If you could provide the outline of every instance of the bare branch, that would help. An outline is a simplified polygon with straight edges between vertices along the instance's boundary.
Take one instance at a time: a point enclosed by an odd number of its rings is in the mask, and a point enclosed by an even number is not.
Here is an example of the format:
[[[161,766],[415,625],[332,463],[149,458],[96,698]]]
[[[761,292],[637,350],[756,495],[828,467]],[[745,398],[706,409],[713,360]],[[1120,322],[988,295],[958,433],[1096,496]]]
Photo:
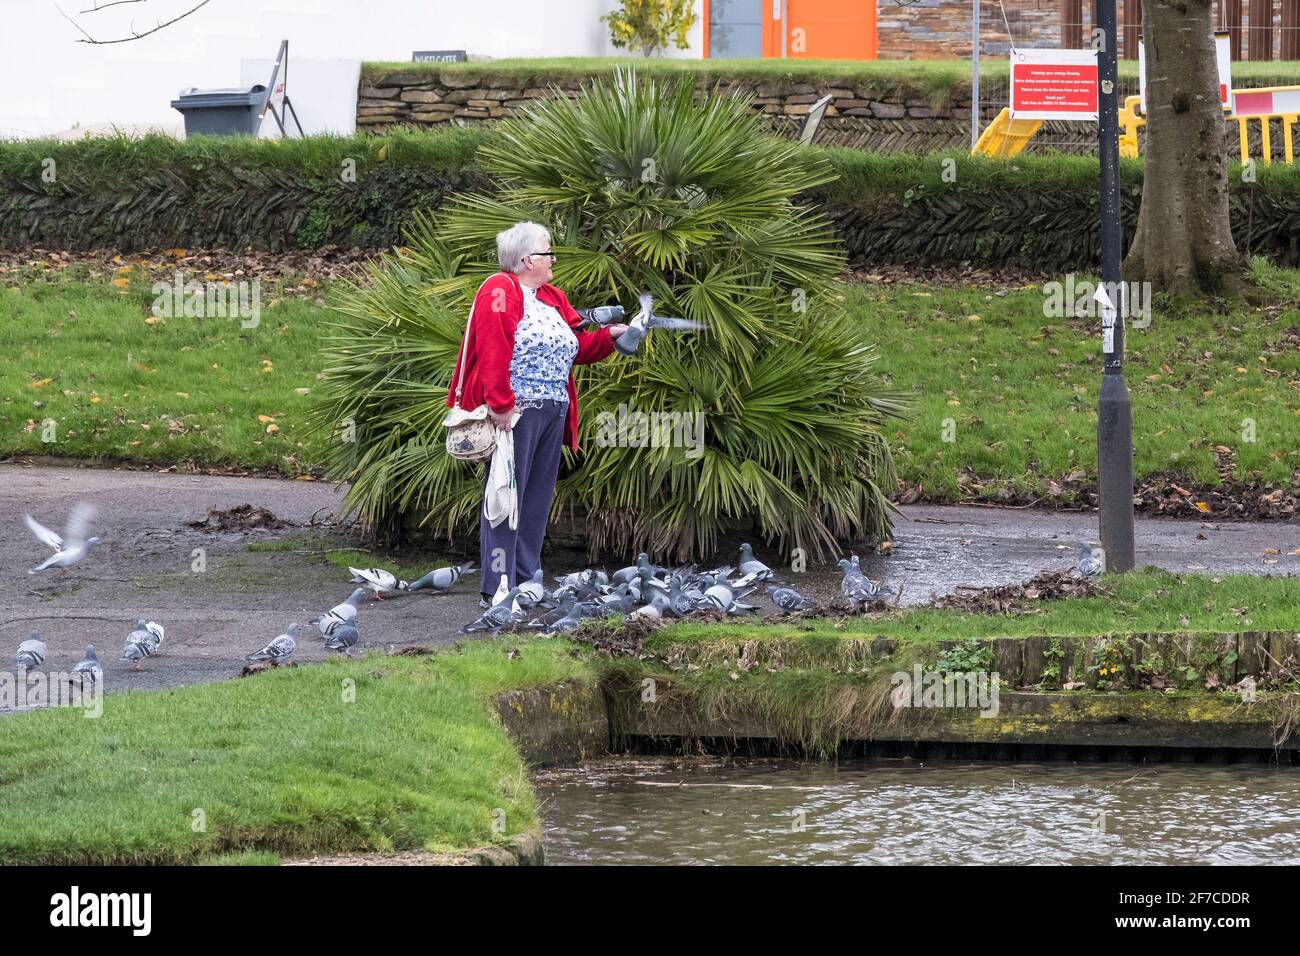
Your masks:
[[[112,0],[112,2],[106,3],[101,5],[97,3],[95,6],[87,10],[79,11],[79,14],[93,13],[114,6],[131,3],[147,2],[147,0]]]
[[[56,6],[62,16],[75,26],[85,37],[74,42],[98,45],[107,45],[134,41],[158,32],[191,15],[208,4],[211,0],[201,0],[194,7],[167,21],[160,21],[151,29],[141,32],[136,32],[133,27],[130,36],[107,40],[98,40],[94,38],[69,16]],[[99,10],[122,3],[136,2],[136,0],[116,0],[95,9]]]

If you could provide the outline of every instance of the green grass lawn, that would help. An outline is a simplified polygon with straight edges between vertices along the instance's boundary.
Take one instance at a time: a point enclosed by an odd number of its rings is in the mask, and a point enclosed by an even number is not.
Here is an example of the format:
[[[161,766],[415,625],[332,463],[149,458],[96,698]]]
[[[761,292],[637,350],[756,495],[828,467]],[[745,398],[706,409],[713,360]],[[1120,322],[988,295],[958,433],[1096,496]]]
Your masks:
[[[305,427],[328,309],[264,289],[259,327],[245,329],[234,319],[150,318],[151,288],[137,275],[125,288],[100,280],[34,282],[0,289],[0,342],[10,359],[0,369],[0,452],[265,469],[292,475],[320,469],[324,440]],[[892,424],[889,434],[900,476],[937,500],[1062,498],[1095,479],[1096,406],[1101,374],[1100,344],[1093,321],[1045,317],[1043,286],[1037,283],[1000,294],[992,288],[873,284],[845,286],[847,306],[872,327],[890,383],[913,394],[913,418]],[[1286,483],[1300,461],[1300,272],[1255,265],[1274,307],[1173,315],[1154,302],[1152,326],[1129,333],[1128,378],[1133,393],[1137,479],[1168,473],[1200,488],[1218,485],[1220,460],[1239,478]]]
[[[243,329],[238,318],[164,318],[150,322],[154,297],[149,284],[123,274],[124,289],[104,279],[96,283],[53,281],[0,288],[0,345],[6,356],[0,374],[0,453],[49,455],[267,469],[293,475],[308,470],[319,460],[320,439],[309,435],[301,425],[319,366],[317,353],[324,310],[303,299],[276,299],[273,290],[263,288],[259,325]]]
[[[940,499],[997,498],[1001,487],[1050,500],[1063,492],[1052,484],[1095,480],[1096,410],[1102,370],[1099,320],[1045,317],[1043,285],[1038,283],[998,296],[988,289],[890,285],[849,287],[848,302],[875,330],[885,372],[915,396],[914,417],[889,432],[900,476]],[[1172,472],[1202,487],[1218,484],[1216,447],[1232,451],[1236,476],[1286,483],[1300,459],[1300,272],[1258,267],[1259,276],[1271,286],[1270,300],[1289,305],[1266,309],[1241,308],[1226,314],[1169,314],[1155,301],[1150,329],[1129,331],[1126,374],[1132,394],[1136,477]]]
[[[486,845],[537,826],[537,807],[524,764],[488,705],[493,693],[589,677],[591,665],[570,656],[568,643],[556,640],[506,641],[473,642],[462,651],[417,657],[370,655],[364,658],[279,670],[249,678],[175,690],[106,696],[102,717],[89,720],[78,711],[53,709],[5,717],[0,738],[0,859],[7,863],[169,863],[252,850],[243,862],[268,862],[265,854],[425,849],[437,852]],[[494,811],[504,811],[505,834],[493,833]],[[511,660],[505,651],[518,645],[522,652]],[[355,701],[344,700],[350,681]]]

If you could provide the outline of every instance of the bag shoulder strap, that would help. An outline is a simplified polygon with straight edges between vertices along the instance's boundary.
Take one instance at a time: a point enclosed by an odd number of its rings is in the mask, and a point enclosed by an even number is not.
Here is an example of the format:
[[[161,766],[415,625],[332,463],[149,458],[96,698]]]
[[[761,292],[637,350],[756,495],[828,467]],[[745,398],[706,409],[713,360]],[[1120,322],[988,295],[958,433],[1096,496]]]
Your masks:
[[[485,279],[471,300],[465,333],[463,338],[458,360],[460,371],[456,388],[454,402],[459,407],[466,372],[465,353],[467,348],[474,309],[478,296],[487,283],[494,279],[497,275],[506,274],[515,280],[517,286],[517,280],[513,274],[498,272]]]

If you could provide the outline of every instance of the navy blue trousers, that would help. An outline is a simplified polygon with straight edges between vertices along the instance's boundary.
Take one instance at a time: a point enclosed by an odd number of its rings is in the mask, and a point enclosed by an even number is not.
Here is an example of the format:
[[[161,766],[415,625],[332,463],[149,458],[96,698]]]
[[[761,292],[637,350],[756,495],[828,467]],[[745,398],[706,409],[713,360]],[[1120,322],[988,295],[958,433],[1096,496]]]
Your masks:
[[[490,598],[497,588],[502,574],[507,576],[510,588],[530,579],[539,567],[542,546],[557,479],[568,408],[568,403],[548,400],[539,408],[524,408],[513,429],[516,482],[519,509],[517,528],[511,529],[507,518],[494,528],[480,510],[480,536],[481,593]]]

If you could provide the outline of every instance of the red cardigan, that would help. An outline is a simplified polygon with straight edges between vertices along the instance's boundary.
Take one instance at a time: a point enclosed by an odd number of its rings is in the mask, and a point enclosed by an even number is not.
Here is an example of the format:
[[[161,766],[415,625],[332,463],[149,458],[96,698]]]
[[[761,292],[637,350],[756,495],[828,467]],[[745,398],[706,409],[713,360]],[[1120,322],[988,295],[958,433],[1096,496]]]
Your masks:
[[[474,409],[485,403],[494,411],[505,412],[515,405],[509,368],[513,353],[515,330],[523,315],[523,291],[516,274],[501,272],[488,279],[475,297],[467,344],[463,341],[451,379],[446,406],[454,406],[462,352],[466,363],[465,379],[460,404],[463,409]],[[536,290],[539,301],[554,307],[574,331],[578,346],[574,364],[590,364],[600,361],[614,351],[613,339],[608,329],[576,331],[581,319],[562,291],[550,284],[544,284]],[[577,452],[578,408],[575,380],[571,369],[567,386],[568,406],[564,440],[571,450]]]

